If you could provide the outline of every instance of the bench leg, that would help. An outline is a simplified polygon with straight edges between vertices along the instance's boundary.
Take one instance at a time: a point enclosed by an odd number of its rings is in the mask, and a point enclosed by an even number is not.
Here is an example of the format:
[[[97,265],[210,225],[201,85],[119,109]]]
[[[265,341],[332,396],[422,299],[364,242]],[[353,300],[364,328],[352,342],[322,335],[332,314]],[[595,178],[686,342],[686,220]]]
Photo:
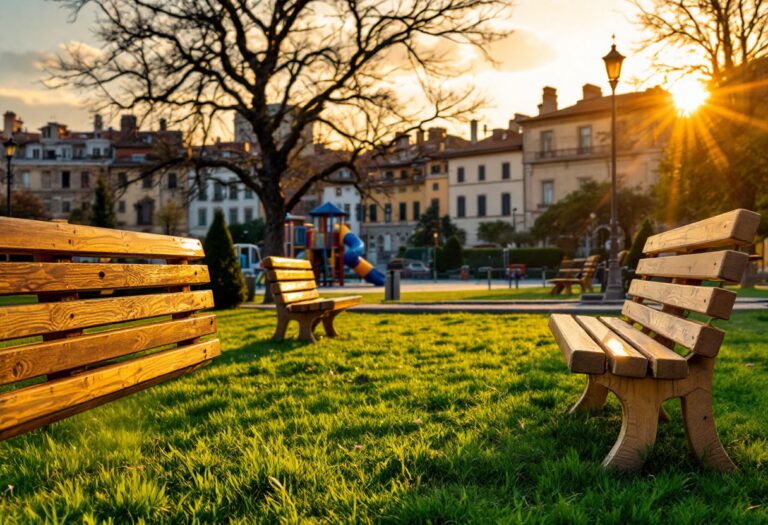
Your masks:
[[[623,471],[638,471],[642,466],[645,455],[655,443],[658,425],[659,411],[662,402],[652,379],[644,381],[633,381],[629,379],[620,379],[617,383],[618,388],[612,388],[621,401],[623,416],[621,430],[617,441],[602,463],[605,468]]]
[[[277,325],[275,333],[272,340],[278,342],[284,340],[289,320],[287,316],[278,313],[277,318]]]
[[[314,329],[316,325],[317,318],[308,316],[304,316],[299,319],[299,339],[313,343],[317,342],[314,336]]]
[[[337,314],[333,313],[326,316],[322,320],[325,331],[328,337],[336,337],[338,334],[335,329],[334,324],[334,320]]]
[[[682,413],[687,440],[692,453],[707,466],[722,472],[733,472],[737,469],[720,442],[715,425],[712,409],[712,396],[710,391],[699,388],[692,391],[681,399],[682,405]]]
[[[574,413],[586,411],[595,411],[601,409],[605,404],[607,399],[608,389],[594,380],[592,376],[587,376],[587,384],[581,397],[570,410],[570,413]]]
[[[558,283],[556,284],[555,284],[550,292],[551,295],[556,295],[560,294],[563,288],[563,285],[559,283]]]

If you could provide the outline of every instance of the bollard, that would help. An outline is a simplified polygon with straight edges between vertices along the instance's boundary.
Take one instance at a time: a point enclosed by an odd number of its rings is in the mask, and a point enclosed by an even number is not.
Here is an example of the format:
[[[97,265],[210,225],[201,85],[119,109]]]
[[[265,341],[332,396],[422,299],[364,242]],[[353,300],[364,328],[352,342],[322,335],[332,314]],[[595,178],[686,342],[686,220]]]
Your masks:
[[[396,270],[389,270],[385,278],[385,301],[400,301],[400,271]]]
[[[491,290],[491,283],[492,271],[492,267],[490,266],[488,266],[486,272],[487,270],[488,289],[489,290]]]
[[[514,273],[515,285],[515,289],[519,289],[520,274],[519,270],[516,269]]]
[[[545,287],[547,286],[546,282],[546,278],[547,268],[546,266],[542,268],[542,286]]]

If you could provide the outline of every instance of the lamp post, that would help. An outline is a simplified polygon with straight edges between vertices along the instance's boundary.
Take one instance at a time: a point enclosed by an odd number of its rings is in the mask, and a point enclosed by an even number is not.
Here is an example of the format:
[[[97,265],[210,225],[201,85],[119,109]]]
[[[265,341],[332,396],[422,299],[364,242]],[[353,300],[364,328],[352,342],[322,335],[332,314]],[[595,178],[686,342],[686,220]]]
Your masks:
[[[433,279],[436,283],[437,279],[437,255],[439,236],[439,232],[433,232],[434,245],[433,268]]]
[[[608,54],[603,57],[608,78],[611,88],[611,104],[612,108],[611,119],[611,203],[609,271],[607,285],[603,299],[605,301],[621,301],[625,296],[622,283],[618,261],[618,233],[617,210],[617,197],[616,122],[616,98],[615,91],[620,77],[622,64],[625,57],[617,51],[614,42]]]
[[[8,140],[3,143],[7,162],[6,181],[7,185],[6,206],[6,216],[11,217],[11,197],[12,179],[11,162],[16,151],[17,145],[12,136]]]

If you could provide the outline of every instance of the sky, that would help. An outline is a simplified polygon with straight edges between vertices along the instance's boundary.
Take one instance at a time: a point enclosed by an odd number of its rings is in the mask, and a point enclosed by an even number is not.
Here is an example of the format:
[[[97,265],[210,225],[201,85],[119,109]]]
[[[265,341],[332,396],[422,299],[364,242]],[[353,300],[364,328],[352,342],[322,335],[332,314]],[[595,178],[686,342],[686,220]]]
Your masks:
[[[499,65],[481,67],[467,77],[488,100],[488,106],[477,115],[483,128],[505,127],[515,113],[536,114],[543,86],[551,86],[557,88],[559,107],[574,104],[581,96],[581,86],[586,83],[598,84],[606,94],[609,90],[601,57],[609,51],[612,33],[616,35],[617,47],[626,57],[618,92],[629,91],[663,82],[652,74],[647,57],[638,49],[642,35],[634,23],[634,8],[628,0],[518,0],[510,18],[503,22],[515,28],[512,36],[496,45],[493,54]],[[46,121],[58,121],[69,125],[71,129],[91,129],[92,117],[83,105],[84,96],[67,90],[46,88],[41,81],[45,76],[39,65],[43,58],[60,52],[63,44],[76,41],[98,46],[91,33],[94,18],[89,12],[72,24],[67,13],[54,3],[44,0],[0,0],[0,112],[14,111],[23,119],[28,130],[39,129]],[[105,121],[117,125],[119,115],[104,115]]]

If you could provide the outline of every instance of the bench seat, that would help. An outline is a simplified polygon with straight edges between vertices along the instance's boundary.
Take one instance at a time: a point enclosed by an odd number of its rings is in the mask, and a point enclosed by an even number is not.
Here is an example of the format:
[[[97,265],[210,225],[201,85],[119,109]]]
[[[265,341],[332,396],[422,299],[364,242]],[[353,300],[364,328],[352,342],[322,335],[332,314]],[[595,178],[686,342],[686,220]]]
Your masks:
[[[296,312],[308,312],[320,310],[339,311],[360,304],[362,296],[349,296],[334,298],[320,298],[288,305],[289,311]]]

